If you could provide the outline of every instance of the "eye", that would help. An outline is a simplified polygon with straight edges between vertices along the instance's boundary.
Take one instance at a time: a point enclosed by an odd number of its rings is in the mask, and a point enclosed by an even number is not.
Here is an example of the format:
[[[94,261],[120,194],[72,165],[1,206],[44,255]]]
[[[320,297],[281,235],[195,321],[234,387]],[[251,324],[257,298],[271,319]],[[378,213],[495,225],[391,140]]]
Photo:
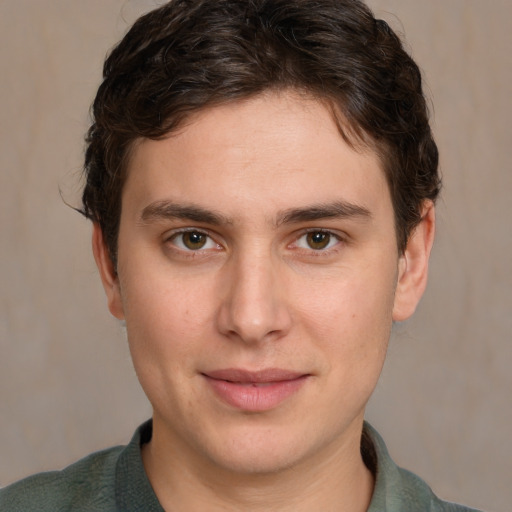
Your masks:
[[[340,240],[337,236],[332,233],[327,231],[318,230],[316,231],[311,231],[302,235],[296,242],[296,246],[302,249],[311,249],[315,251],[320,251],[328,249],[338,244]]]
[[[215,249],[220,247],[212,238],[205,233],[191,230],[177,233],[170,238],[170,241],[178,248],[185,251],[193,251]]]

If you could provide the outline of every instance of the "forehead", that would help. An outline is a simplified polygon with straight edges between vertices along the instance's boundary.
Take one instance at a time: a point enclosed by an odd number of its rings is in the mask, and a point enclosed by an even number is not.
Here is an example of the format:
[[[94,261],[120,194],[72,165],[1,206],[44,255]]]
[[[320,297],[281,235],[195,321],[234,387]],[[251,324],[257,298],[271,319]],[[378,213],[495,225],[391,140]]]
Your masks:
[[[389,202],[389,192],[379,157],[369,148],[353,147],[344,140],[331,110],[320,101],[290,91],[277,93],[268,93],[248,99],[202,110],[192,115],[180,129],[160,141],[141,139],[133,146],[123,198],[142,204],[162,200],[189,200],[239,213],[252,207],[254,212],[264,212],[272,217],[277,210],[307,204],[342,200],[357,204],[364,200],[368,203]]]

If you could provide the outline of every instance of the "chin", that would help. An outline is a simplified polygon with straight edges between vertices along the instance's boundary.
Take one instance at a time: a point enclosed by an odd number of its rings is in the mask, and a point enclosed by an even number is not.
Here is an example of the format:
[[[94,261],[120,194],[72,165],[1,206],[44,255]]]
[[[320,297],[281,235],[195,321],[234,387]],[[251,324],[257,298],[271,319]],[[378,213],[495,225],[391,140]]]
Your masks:
[[[242,451],[237,451],[237,453],[221,453],[215,462],[219,466],[230,472],[234,473],[240,476],[254,476],[259,475],[264,476],[282,472],[295,466],[299,461],[296,453],[276,453],[276,450],[262,450],[260,446],[255,449]]]
[[[238,475],[262,475],[274,474],[294,467],[307,457],[307,447],[304,442],[297,440],[307,438],[307,436],[293,436],[288,427],[281,435],[268,428],[260,431],[244,432],[226,434],[227,441],[220,446],[215,446],[209,455],[214,464]]]

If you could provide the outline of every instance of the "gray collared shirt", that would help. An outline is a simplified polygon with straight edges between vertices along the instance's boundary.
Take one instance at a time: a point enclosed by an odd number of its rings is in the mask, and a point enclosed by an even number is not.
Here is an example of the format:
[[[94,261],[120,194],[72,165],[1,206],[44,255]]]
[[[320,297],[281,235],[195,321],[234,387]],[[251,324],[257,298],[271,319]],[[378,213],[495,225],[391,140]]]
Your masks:
[[[27,478],[0,490],[0,512],[63,512],[67,511],[94,512],[164,512],[154,493],[144,470],[141,454],[141,445],[149,441],[152,433],[152,422],[148,421],[139,427],[128,445],[116,447],[89,455],[61,471],[41,473]],[[374,492],[368,512],[479,512],[469,508],[439,500],[425,482],[412,473],[398,467],[390,458],[383,440],[369,424],[365,423],[364,428],[362,448],[363,457],[376,476]]]

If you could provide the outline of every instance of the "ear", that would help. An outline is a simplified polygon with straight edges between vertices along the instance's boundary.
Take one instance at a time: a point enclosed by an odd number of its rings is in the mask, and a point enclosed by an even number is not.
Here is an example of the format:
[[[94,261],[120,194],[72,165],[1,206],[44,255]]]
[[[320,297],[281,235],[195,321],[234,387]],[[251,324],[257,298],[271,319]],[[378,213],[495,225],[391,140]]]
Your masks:
[[[107,298],[108,307],[112,315],[120,320],[124,320],[124,313],[122,303],[119,283],[119,279],[108,250],[105,243],[103,233],[98,223],[93,223],[92,245],[93,253]]]
[[[430,253],[433,245],[435,230],[435,209],[432,201],[426,201],[422,209],[422,217],[420,222],[416,227],[409,238],[404,252],[399,259],[397,288],[396,287],[393,311],[393,321],[403,321],[409,318],[414,312],[426,288]]]

